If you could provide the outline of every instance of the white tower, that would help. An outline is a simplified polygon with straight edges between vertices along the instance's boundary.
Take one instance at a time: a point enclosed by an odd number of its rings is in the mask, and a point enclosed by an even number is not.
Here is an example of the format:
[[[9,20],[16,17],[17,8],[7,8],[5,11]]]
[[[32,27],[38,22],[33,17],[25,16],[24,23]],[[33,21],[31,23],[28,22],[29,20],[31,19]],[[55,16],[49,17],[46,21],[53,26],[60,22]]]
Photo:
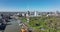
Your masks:
[[[58,11],[57,12],[56,10],[55,15],[58,16]]]
[[[34,16],[37,16],[36,10],[34,13]]]

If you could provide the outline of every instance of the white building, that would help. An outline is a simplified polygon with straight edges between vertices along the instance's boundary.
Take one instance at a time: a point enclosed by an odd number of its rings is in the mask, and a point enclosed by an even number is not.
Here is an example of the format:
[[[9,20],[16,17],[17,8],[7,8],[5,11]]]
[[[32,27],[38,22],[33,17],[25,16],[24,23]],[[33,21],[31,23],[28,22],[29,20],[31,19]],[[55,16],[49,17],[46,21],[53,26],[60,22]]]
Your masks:
[[[35,10],[34,15],[35,16],[37,16],[37,12]]]
[[[24,12],[23,14],[22,12],[22,16],[25,16]]]

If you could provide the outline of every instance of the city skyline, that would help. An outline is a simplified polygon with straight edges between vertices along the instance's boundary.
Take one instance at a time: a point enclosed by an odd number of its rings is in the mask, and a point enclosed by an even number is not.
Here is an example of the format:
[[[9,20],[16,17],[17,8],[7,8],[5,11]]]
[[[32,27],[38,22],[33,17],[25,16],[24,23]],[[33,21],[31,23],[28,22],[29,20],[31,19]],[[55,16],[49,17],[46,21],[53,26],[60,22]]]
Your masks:
[[[53,11],[53,12],[58,10],[59,12],[60,10],[60,0],[0,0],[0,11],[2,12],[6,11],[5,12],[9,11],[7,12],[14,12],[25,11],[29,11],[27,10],[32,11],[37,11],[44,12]]]

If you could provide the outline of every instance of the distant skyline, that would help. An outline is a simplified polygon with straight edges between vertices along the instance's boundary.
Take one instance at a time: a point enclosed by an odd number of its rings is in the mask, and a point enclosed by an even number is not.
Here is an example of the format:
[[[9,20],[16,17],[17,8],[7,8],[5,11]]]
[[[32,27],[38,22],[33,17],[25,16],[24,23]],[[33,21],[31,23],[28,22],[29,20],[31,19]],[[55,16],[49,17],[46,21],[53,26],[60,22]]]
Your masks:
[[[32,11],[37,11],[44,12],[53,11],[53,12],[58,10],[59,12],[60,10],[60,0],[0,0],[0,11],[3,12],[16,12],[25,11],[29,11],[27,10]]]

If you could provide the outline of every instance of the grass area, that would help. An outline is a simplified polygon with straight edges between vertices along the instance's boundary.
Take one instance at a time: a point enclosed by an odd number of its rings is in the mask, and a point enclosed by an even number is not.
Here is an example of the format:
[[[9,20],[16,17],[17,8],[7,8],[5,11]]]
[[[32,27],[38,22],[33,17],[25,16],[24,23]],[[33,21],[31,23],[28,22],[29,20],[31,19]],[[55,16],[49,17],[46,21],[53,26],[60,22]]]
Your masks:
[[[20,17],[22,21],[23,22],[27,22],[27,19],[24,17]]]
[[[33,28],[34,30],[35,28],[35,32],[37,31],[40,32],[60,32],[60,23],[59,25],[60,21],[60,18],[54,17],[49,17],[43,16],[41,17],[30,17],[29,19],[30,23],[29,21],[28,26]],[[22,20],[22,21],[27,23],[27,19],[25,18],[20,19]],[[59,27],[59,28],[58,29],[58,27]]]

